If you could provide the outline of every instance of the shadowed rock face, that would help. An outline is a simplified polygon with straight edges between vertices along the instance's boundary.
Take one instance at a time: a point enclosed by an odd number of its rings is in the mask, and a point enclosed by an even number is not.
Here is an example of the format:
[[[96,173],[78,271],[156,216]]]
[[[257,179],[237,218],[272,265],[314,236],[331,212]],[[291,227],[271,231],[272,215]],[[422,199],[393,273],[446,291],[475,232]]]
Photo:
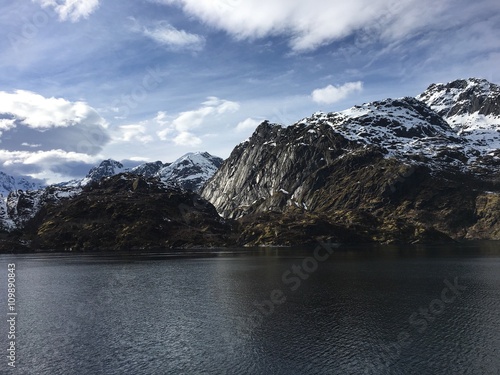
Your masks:
[[[213,206],[194,193],[177,189],[166,188],[158,179],[147,179],[127,174],[121,174],[91,184],[75,197],[46,205],[25,228],[25,239],[30,240],[32,248],[46,250],[83,251],[108,250],[161,249],[174,247],[211,246],[221,246],[229,242],[228,237],[231,233],[231,227],[219,217]]]

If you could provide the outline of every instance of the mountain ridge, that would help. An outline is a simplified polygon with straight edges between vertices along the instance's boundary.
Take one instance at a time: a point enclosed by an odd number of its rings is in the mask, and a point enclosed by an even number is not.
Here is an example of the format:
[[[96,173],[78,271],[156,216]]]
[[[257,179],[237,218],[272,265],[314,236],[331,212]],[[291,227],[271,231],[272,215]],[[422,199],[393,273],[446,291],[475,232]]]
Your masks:
[[[144,163],[133,168],[125,168],[121,162],[111,159],[104,160],[98,165],[90,169],[87,175],[81,179],[45,186],[33,184],[14,185],[14,183],[8,186],[24,187],[24,189],[12,189],[0,203],[0,224],[4,230],[11,231],[21,228],[29,221],[33,219],[43,206],[65,199],[77,197],[88,186],[98,183],[104,179],[125,173],[129,173],[138,177],[159,179],[166,187],[175,187],[180,189],[197,191],[216,170],[216,165],[220,165],[222,159],[211,155],[206,152],[193,152],[184,155],[172,163],[163,163],[159,161],[151,163]],[[14,181],[14,178],[3,173],[0,177],[5,174],[7,181]],[[173,170],[167,170],[170,166],[175,166]],[[18,181],[25,181],[23,178]],[[168,176],[164,171],[168,171]]]
[[[291,234],[281,221],[296,227],[298,231],[307,231],[309,227],[301,225],[301,216],[324,223],[325,228],[340,225],[345,231],[354,228],[358,238],[376,242],[418,242],[424,240],[454,240],[480,238],[500,238],[496,220],[500,218],[494,208],[500,193],[500,169],[496,139],[484,138],[482,144],[485,149],[476,149],[476,140],[460,132],[422,100],[408,98],[388,99],[364,104],[341,112],[317,113],[288,127],[262,122],[249,140],[236,147],[231,155],[205,186],[201,195],[215,206],[219,213],[224,217],[245,222],[246,242],[255,244],[262,243],[286,244]],[[271,213],[278,217],[272,224],[263,219]],[[500,103],[500,96],[494,96],[494,101]],[[500,127],[493,123],[492,128],[498,131]],[[485,83],[472,81],[476,86]],[[455,95],[451,99],[465,96]],[[322,234],[328,236],[326,228]],[[437,99],[439,92],[432,97]]]
[[[85,195],[102,190],[105,195],[125,189],[118,196],[134,206],[117,215],[127,222],[141,221],[141,231],[153,234],[162,244],[176,245],[152,228],[160,225],[152,216],[143,222],[140,212],[147,197],[133,192],[147,191],[149,185],[161,190],[167,206],[179,216],[186,246],[202,246],[215,243],[219,246],[294,245],[320,240],[340,242],[411,243],[430,243],[480,239],[500,239],[500,147],[496,134],[500,132],[496,109],[500,99],[496,86],[478,78],[431,85],[426,91],[415,98],[386,99],[360,105],[338,112],[318,112],[289,126],[262,121],[249,139],[237,145],[227,159],[211,158],[203,153],[188,154],[169,165],[158,162],[146,164],[134,173],[127,172],[102,178],[81,188]],[[65,200],[57,199],[57,187],[46,198],[51,211],[41,210],[34,216],[25,215],[21,225],[31,228],[31,242],[43,227],[44,247],[57,246],[57,239],[65,236],[59,227],[73,221],[75,230],[101,210],[102,217],[111,220],[110,213],[123,206],[121,201],[100,206],[96,201],[92,209],[87,209],[78,194]],[[218,221],[217,241],[203,243],[198,229],[190,239],[187,217],[199,215],[197,227],[213,236],[211,225]],[[174,191],[181,192],[187,190],[200,191],[190,193],[191,202],[169,201]],[[25,211],[29,213],[29,203],[40,198],[27,196],[23,197]],[[486,120],[471,127],[477,116],[485,116]],[[184,178],[185,187],[172,182]],[[113,237],[113,233],[107,233],[108,245]],[[113,226],[114,230],[120,232],[124,228]],[[194,181],[196,185],[192,188],[187,184]],[[96,233],[101,233],[92,220]],[[110,173],[112,168],[101,168]]]

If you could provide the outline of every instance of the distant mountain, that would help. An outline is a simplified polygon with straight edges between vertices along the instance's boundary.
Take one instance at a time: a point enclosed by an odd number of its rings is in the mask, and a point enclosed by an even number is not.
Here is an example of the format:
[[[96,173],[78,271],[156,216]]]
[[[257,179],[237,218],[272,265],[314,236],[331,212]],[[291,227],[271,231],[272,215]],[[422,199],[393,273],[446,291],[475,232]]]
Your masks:
[[[106,177],[110,177],[123,172],[127,170],[122,163],[112,159],[106,159],[108,160],[103,160],[100,164],[90,169],[87,175],[82,179],[73,180],[65,182],[55,184],[55,186],[64,187],[69,187],[80,188],[85,186],[93,182],[97,182]]]
[[[29,192],[37,191],[44,188],[42,184],[34,181],[27,177],[18,177],[7,174],[3,172],[0,172],[0,227],[6,228],[8,230],[12,230],[16,228],[16,224],[12,217],[10,216],[8,204],[8,198],[11,193],[17,194],[18,190]]]
[[[175,183],[180,187],[187,190],[195,191],[199,191],[202,187],[215,173],[223,162],[223,159],[213,156],[206,152],[197,152],[193,153],[188,153],[178,159],[172,163],[161,168],[154,176],[159,177],[161,181],[167,184]]]
[[[139,175],[147,178],[156,176],[161,169],[170,165],[170,163],[164,163],[160,161],[155,161],[157,162],[151,162],[145,163],[131,169],[130,172],[133,174]]]
[[[188,153],[171,164],[159,162],[145,163],[130,169],[124,168],[123,164],[115,160],[110,159],[104,160],[98,165],[90,169],[88,174],[82,179],[55,184],[46,188],[21,178],[17,179],[0,173],[0,184],[3,180],[4,198],[0,203],[0,227],[10,231],[21,227],[36,216],[41,209],[48,204],[53,204],[67,198],[73,198],[80,194],[86,186],[98,183],[105,179],[124,173],[134,176],[146,178],[155,178],[162,182],[166,187],[186,190],[199,191],[202,186],[215,172],[222,162],[221,158],[215,157],[205,152]]]
[[[193,153],[188,153],[171,163],[164,163],[160,161],[144,163],[130,169],[124,168],[123,164],[117,161],[110,159],[102,161],[99,165],[91,169],[85,178],[60,184],[58,186],[64,186],[83,187],[90,183],[99,181],[106,177],[110,177],[125,172],[146,178],[153,177],[159,178],[162,182],[169,186],[177,186],[183,189],[195,191],[199,191],[208,179],[217,171],[223,160],[206,152],[195,152]]]
[[[5,199],[11,191],[20,190],[37,190],[43,187],[42,183],[35,182],[27,177],[23,176],[24,177],[18,177],[7,174],[3,172],[0,172],[0,193]]]
[[[117,161],[110,159],[102,161],[97,167],[92,168],[84,179],[82,180],[81,185],[85,186],[86,185],[91,182],[97,182],[106,177],[109,177],[120,173],[125,171],[123,164]]]

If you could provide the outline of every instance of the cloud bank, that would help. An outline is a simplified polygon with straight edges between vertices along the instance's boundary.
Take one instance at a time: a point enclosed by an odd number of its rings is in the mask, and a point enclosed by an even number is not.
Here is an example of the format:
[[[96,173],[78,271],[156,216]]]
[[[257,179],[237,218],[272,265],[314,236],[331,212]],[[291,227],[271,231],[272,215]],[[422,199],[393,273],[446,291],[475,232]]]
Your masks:
[[[99,154],[110,139],[107,128],[108,124],[99,114],[96,110],[83,101],[72,102],[62,98],[46,97],[30,91],[17,90],[13,92],[0,91],[0,170],[16,174],[23,172],[35,177],[44,173],[48,176],[58,174],[74,175],[74,166],[88,165],[96,161],[100,158]],[[82,168],[76,168],[80,173]]]
[[[161,3],[181,7],[184,12],[215,28],[222,30],[239,39],[253,39],[276,35],[287,36],[290,40],[290,47],[297,52],[310,51],[350,35],[355,32],[362,32],[368,38],[380,38],[390,41],[403,39],[425,28],[444,29],[457,21],[449,18],[449,14],[456,14],[456,9],[466,8],[468,3],[462,0],[456,1],[406,0],[374,0],[332,0],[327,2],[323,0],[272,0],[216,0],[210,1],[188,0],[155,0]],[[477,8],[498,7],[493,0],[480,0],[474,3]]]

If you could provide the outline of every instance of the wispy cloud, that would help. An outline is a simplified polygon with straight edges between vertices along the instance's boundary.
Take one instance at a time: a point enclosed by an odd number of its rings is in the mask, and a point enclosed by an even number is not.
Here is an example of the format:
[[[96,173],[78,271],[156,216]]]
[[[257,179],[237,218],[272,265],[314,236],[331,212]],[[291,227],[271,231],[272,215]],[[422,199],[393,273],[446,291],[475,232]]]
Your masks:
[[[48,7],[52,7],[57,14],[58,14],[61,21],[69,20],[72,22],[76,22],[83,18],[85,19],[89,17],[99,6],[99,0],[32,0],[38,3],[44,8]]]
[[[467,1],[459,0],[460,5],[455,2],[447,1],[437,2],[430,0],[402,0],[398,2],[391,0],[382,0],[376,1],[364,0],[338,1],[310,0],[306,2],[302,0],[253,0],[249,1],[235,0],[217,0],[201,2],[197,0],[155,0],[161,3],[180,6],[186,13],[199,19],[204,23],[225,31],[239,39],[252,39],[275,35],[283,35],[290,38],[290,47],[297,52],[310,51],[360,31],[367,36],[389,40],[398,40],[403,39],[423,29],[442,29],[448,27],[453,20],[451,15],[457,14],[456,10],[467,6]],[[497,0],[478,0],[473,5],[478,9],[498,9]]]
[[[150,38],[160,44],[174,50],[179,50],[200,51],[204,48],[205,40],[202,36],[195,34],[189,33],[184,30],[179,30],[167,23],[162,22],[152,27],[144,27],[142,31],[144,35]]]
[[[166,116],[165,112],[159,112],[156,118],[158,124],[165,127],[157,133],[161,140],[172,140],[176,145],[185,146],[196,146],[202,143],[201,139],[192,132],[198,128],[210,117],[217,117],[227,113],[232,113],[237,112],[240,108],[239,103],[231,101],[220,99],[216,97],[208,97],[206,101],[202,103],[202,106],[194,110],[182,112],[170,121],[166,120]]]
[[[313,101],[320,104],[332,104],[344,99],[353,94],[361,92],[363,89],[363,83],[359,81],[355,82],[348,82],[342,85],[335,86],[331,85],[326,86],[326,87],[314,90],[311,95]]]

